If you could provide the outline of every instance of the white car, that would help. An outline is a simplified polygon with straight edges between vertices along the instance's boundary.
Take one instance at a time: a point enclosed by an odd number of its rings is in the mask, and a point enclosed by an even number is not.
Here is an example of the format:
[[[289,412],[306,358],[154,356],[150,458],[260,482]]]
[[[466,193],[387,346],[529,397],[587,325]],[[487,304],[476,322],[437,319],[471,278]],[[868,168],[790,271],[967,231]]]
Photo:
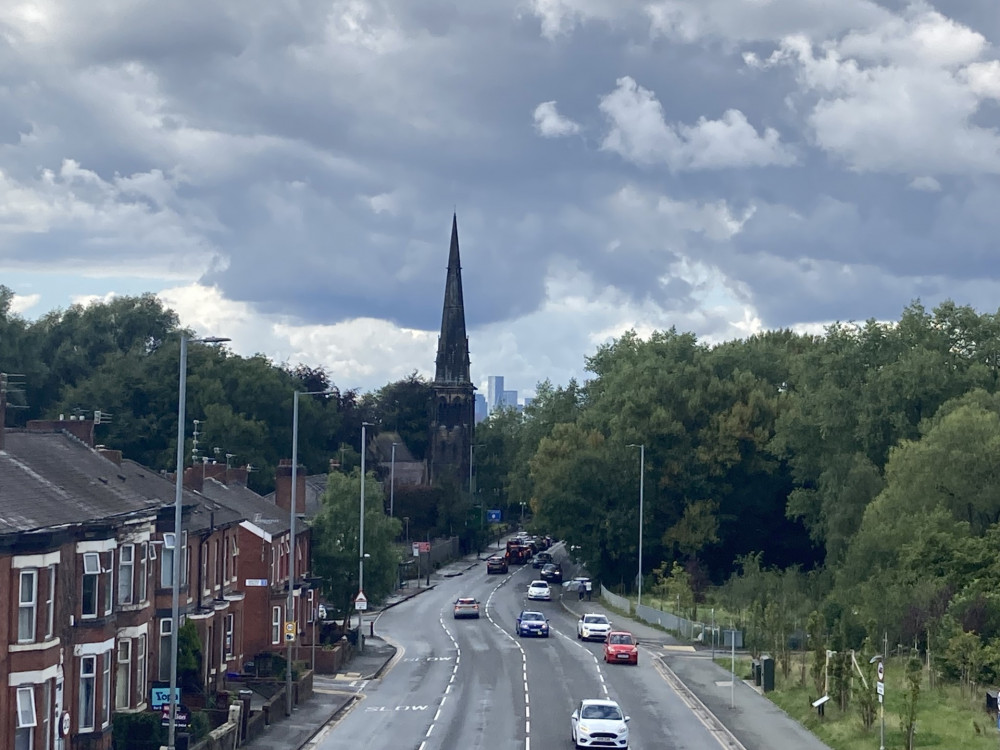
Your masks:
[[[627,749],[629,741],[628,723],[631,717],[625,715],[617,703],[609,700],[589,699],[581,702],[571,715],[571,737],[576,748],[585,748],[594,747]]]
[[[551,601],[551,590],[548,583],[543,580],[535,580],[530,583],[527,590],[527,598],[530,600],[540,600]]]
[[[603,614],[589,613],[582,616],[578,622],[577,627],[577,638],[583,640],[590,640],[592,639],[604,641],[612,629],[611,621]]]

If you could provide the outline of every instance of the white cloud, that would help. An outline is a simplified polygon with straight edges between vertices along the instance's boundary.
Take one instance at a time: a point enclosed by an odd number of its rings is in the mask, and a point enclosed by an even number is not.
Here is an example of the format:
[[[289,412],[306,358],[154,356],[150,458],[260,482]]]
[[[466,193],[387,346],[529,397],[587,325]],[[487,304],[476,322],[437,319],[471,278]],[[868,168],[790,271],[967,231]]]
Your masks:
[[[540,19],[542,35],[550,40],[570,32],[577,26],[589,20],[611,21],[624,12],[627,13],[629,0],[530,0],[530,11]]]
[[[718,169],[774,165],[787,166],[795,162],[794,154],[781,142],[779,133],[771,127],[759,134],[740,110],[727,110],[720,120],[699,119],[695,125],[669,124],[665,121],[662,106],[651,91],[638,85],[634,79],[626,76],[618,79],[616,90],[601,99],[600,108],[610,121],[611,127],[603,142],[602,148],[617,153],[627,160],[643,165],[665,164],[673,171]]]
[[[907,186],[911,189],[926,192],[938,192],[942,190],[942,187],[939,181],[932,177],[926,176],[915,177]]]
[[[542,136],[549,138],[566,136],[580,132],[580,125],[574,121],[559,114],[555,100],[541,103],[535,108],[533,116],[536,131]]]
[[[15,294],[11,301],[11,312],[22,316],[37,305],[41,298],[41,295],[37,294],[22,294],[24,295]]]

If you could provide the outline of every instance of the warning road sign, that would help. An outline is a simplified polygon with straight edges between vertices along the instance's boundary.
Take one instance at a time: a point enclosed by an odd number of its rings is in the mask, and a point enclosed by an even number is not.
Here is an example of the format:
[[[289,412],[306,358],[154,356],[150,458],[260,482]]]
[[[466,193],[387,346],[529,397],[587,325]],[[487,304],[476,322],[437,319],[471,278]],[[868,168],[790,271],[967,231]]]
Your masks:
[[[366,597],[363,591],[359,591],[354,601],[355,605],[355,609],[359,611],[363,611],[367,609],[368,602]]]
[[[882,661],[879,661],[877,665],[877,678],[879,682],[884,682],[884,665]]]

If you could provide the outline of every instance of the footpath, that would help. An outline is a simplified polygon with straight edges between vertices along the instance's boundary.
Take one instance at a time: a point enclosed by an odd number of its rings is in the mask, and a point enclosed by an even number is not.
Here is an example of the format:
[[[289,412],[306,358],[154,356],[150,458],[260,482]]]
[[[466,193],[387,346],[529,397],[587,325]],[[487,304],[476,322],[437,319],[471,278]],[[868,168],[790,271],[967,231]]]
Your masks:
[[[365,634],[362,652],[354,650],[346,663],[336,675],[313,675],[313,694],[294,708],[291,717],[282,717],[267,728],[264,734],[241,747],[253,750],[309,750],[320,745],[325,735],[327,726],[350,708],[355,701],[360,699],[360,687],[368,680],[378,679],[396,653],[396,647],[377,635],[369,635],[371,624],[383,611],[399,605],[414,597],[431,590],[444,579],[460,575],[482,561],[474,554],[452,562],[431,573],[427,582],[416,582],[393,593],[379,608],[370,610],[362,616],[361,630]]]
[[[831,749],[756,690],[752,682],[732,678],[731,672],[713,662],[709,648],[684,645],[662,630],[609,609],[599,600],[579,600],[577,593],[560,586],[562,606],[577,618],[584,613],[600,613],[608,616],[616,626],[630,630],[663,676],[719,740],[722,746],[731,750],[827,750]],[[362,653],[354,652],[337,676],[314,676],[314,694],[294,709],[293,714],[271,725],[264,734],[243,747],[253,750],[311,750],[319,746],[337,718],[357,700],[365,681],[378,678],[396,653],[396,647],[377,635],[367,635]],[[384,611],[432,589],[444,579],[459,575],[481,563],[478,555],[470,555],[446,565],[430,575],[429,583],[397,590],[380,608],[366,613],[362,623],[366,626]]]
[[[610,610],[598,598],[591,601],[579,599],[577,592],[563,589],[561,603],[566,610],[578,617],[585,613],[605,614],[617,628],[630,630],[646,653],[656,660],[654,664],[668,682],[724,746],[736,750],[830,750],[830,748],[756,690],[752,682],[737,678],[734,683],[732,672],[713,662],[710,648],[683,645],[668,633],[636,619]]]

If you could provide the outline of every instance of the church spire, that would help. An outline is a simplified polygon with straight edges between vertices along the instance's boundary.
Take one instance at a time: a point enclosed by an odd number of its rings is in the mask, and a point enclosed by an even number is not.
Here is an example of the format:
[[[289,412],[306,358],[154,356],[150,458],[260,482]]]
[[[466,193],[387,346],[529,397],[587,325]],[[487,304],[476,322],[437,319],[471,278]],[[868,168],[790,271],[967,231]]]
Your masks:
[[[469,351],[465,320],[457,223],[457,214],[454,214],[441,328],[436,361],[435,383],[465,384],[471,383]]]

